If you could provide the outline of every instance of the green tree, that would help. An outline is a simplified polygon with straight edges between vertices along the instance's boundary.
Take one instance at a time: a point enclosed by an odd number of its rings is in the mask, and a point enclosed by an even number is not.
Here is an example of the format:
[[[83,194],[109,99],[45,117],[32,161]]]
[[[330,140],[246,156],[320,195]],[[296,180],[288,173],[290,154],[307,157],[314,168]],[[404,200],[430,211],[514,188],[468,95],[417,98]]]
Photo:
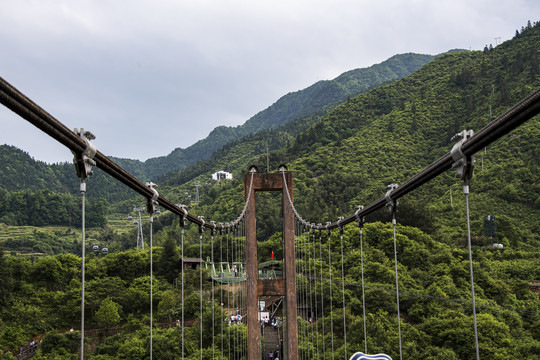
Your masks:
[[[95,314],[95,318],[97,323],[99,327],[107,329],[114,326],[118,324],[120,320],[119,309],[119,305],[114,302],[110,297],[103,300],[99,309]]]
[[[0,247],[0,315],[8,304],[11,297],[11,292],[13,289],[13,284],[9,268],[7,266],[4,256],[4,250]]]
[[[175,241],[173,237],[169,235],[165,240],[163,248],[158,264],[158,274],[164,277],[168,282],[172,284],[177,277],[179,272],[180,266],[180,261]]]
[[[166,321],[172,322],[174,318],[178,318],[181,313],[181,302],[179,297],[177,291],[171,290],[167,290],[162,293],[162,298],[158,305],[158,319],[168,320]]]

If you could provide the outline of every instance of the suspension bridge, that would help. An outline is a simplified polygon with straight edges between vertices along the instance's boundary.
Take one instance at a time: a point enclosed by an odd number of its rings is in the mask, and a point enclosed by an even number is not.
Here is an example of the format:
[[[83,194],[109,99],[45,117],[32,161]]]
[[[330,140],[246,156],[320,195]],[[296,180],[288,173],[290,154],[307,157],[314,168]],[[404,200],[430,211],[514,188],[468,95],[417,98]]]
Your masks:
[[[82,201],[82,271],[80,357],[85,359],[85,221],[84,202],[87,189],[85,180],[92,175],[92,168],[96,166],[145,198],[150,225],[149,239],[150,255],[150,359],[152,359],[153,305],[152,222],[158,205],[176,215],[182,228],[181,251],[184,259],[184,228],[188,221],[198,227],[201,258],[203,241],[211,243],[211,259],[208,263],[211,268],[212,288],[219,286],[229,289],[234,286],[239,295],[227,300],[227,322],[225,328],[223,320],[218,323],[212,306],[211,342],[220,334],[221,344],[212,344],[212,358],[259,359],[271,352],[274,358],[299,360],[299,344],[309,344],[314,350],[309,358],[334,359],[336,334],[334,328],[339,326],[346,358],[363,359],[374,358],[389,359],[385,355],[370,357],[353,353],[360,352],[369,353],[366,328],[363,254],[361,262],[364,349],[347,348],[347,318],[345,314],[345,287],[350,285],[345,282],[343,235],[345,226],[352,224],[357,226],[361,253],[363,241],[363,228],[366,216],[386,207],[391,211],[394,240],[395,290],[397,308],[396,321],[398,330],[399,358],[403,359],[401,328],[399,279],[396,238],[396,211],[399,199],[452,168],[456,170],[462,184],[467,206],[466,223],[468,234],[471,297],[474,322],[471,334],[475,339],[476,358],[480,359],[471,248],[471,237],[468,205],[469,181],[473,174],[474,154],[540,113],[540,90],[535,91],[476,133],[464,130],[456,136],[456,143],[449,152],[409,179],[401,184],[390,184],[385,195],[365,206],[359,205],[354,213],[331,221],[307,222],[293,205],[293,175],[284,164],[274,173],[260,173],[255,165],[244,176],[244,204],[240,215],[229,222],[216,222],[190,213],[185,205],[177,205],[159,194],[154,183],[143,183],[96,149],[92,143],[93,135],[82,128],[72,131],[6,81],[0,77],[0,100],[2,104],[68,148],[73,154],[77,174],[81,181],[80,190]],[[257,260],[256,213],[256,192],[281,192],[283,228],[283,261],[279,263],[281,276],[261,276]],[[282,305],[282,317],[276,329],[268,330],[260,316],[260,310],[274,309]],[[233,326],[247,326],[247,337],[233,339],[235,346],[225,354],[223,342]],[[341,285],[343,323],[338,325],[334,322],[334,284]],[[332,260],[332,251],[323,249],[323,237],[329,240],[333,233],[339,234],[340,258]],[[203,359],[203,312],[202,300],[203,266],[200,266],[200,358]],[[184,328],[187,321],[184,317],[184,271],[182,271],[181,285],[182,301],[182,318],[178,320],[182,330],[182,350],[178,357],[184,359]],[[341,274],[335,279],[329,270],[334,262],[341,262]],[[322,332],[330,335],[328,339],[315,336],[315,326],[322,326]],[[324,259],[330,266],[326,268],[309,259]],[[322,286],[327,281],[330,294],[325,293]],[[330,304],[330,313],[325,313],[325,304]],[[216,301],[212,290],[212,305]],[[216,241],[220,247],[214,250]],[[266,339],[264,348],[261,340]],[[222,307],[225,299],[220,299]]]

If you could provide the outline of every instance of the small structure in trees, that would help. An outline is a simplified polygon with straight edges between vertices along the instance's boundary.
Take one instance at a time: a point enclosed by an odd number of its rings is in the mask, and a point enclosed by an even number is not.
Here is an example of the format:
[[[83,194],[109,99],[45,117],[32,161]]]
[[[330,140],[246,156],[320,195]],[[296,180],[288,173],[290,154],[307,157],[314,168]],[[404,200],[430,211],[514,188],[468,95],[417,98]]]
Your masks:
[[[232,173],[231,173],[221,170],[218,171],[212,174],[212,179],[216,181],[218,181],[228,179],[233,179]]]
[[[201,266],[202,262],[203,264],[205,262],[200,258],[183,258],[181,259],[182,265],[182,270],[196,269]]]

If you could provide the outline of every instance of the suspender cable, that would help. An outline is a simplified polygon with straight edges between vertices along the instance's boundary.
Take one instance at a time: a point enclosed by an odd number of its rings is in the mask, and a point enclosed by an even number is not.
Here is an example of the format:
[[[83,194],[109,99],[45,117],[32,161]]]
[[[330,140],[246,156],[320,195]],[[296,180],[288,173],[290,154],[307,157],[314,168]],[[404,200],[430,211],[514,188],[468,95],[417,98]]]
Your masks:
[[[298,260],[298,268],[297,272],[298,276],[298,285],[300,289],[298,294],[298,298],[297,303],[300,304],[300,309],[303,309],[305,311],[304,303],[303,302],[304,298],[303,289],[302,266],[302,262]],[[302,261],[302,239],[300,233],[298,221],[295,219],[294,223],[295,225],[295,239],[298,239],[298,251],[297,258]],[[299,344],[305,348],[305,339],[304,334],[305,326],[302,326],[299,330]],[[301,354],[302,359],[306,358],[305,357],[305,350]],[[300,317],[303,318],[304,316],[303,311],[300,311]]]
[[[311,323],[311,331],[312,345],[315,341],[316,346],[315,351],[316,349],[316,353],[317,359],[319,355],[318,348],[318,337],[316,338],[315,328],[317,327],[317,308],[316,295],[315,298],[315,306],[313,306],[313,300],[314,296],[313,292],[314,292],[316,288],[316,284],[314,276],[312,273],[312,266],[311,266],[313,258],[313,264],[315,260],[312,256],[311,250],[312,248],[311,244],[310,237],[313,233],[311,230],[308,234],[308,261],[309,259],[308,266],[308,274],[310,281],[310,298],[311,316],[313,320]],[[313,287],[311,286],[313,281]]]
[[[240,335],[238,330],[241,322],[237,322],[237,326],[234,333],[235,339],[234,338],[235,344],[235,358],[240,359],[241,352],[240,349]],[[236,226],[235,231],[234,243],[235,259],[235,268],[236,266],[235,274],[237,274],[238,268],[239,253],[238,249],[239,227],[240,226]],[[235,299],[236,311],[237,315],[241,313],[240,296],[240,282],[238,284],[235,295]]]
[[[360,228],[360,235],[361,257],[361,269],[362,275],[361,273],[362,279],[362,294],[363,316],[364,338],[365,347],[365,351],[366,355],[368,353],[367,346],[367,336],[366,317],[365,296],[365,291],[364,274],[363,253],[363,249],[362,228]]]
[[[343,226],[340,226],[340,232],[341,254],[341,265],[342,287],[342,291],[343,313],[344,336],[344,343],[345,359],[347,359],[348,358],[347,353],[347,338],[346,315],[345,292],[345,281],[344,276],[345,278],[344,269],[344,261],[343,238],[343,233],[344,229]],[[340,218],[338,222],[343,220],[343,218]]]
[[[388,206],[392,215],[392,225],[394,229],[394,266],[396,278],[396,298],[398,327],[399,349],[399,360],[403,359],[403,355],[401,347],[401,319],[399,311],[399,286],[397,266],[397,250],[396,227],[396,211],[397,201],[392,199],[391,194],[398,186],[397,184],[392,184],[388,185],[389,189],[385,196]]]
[[[235,257],[235,253],[237,257],[237,252],[235,251],[236,243],[236,238],[238,230],[237,225],[233,229],[232,241],[231,245],[232,258],[233,270],[236,277],[236,263],[237,258]],[[234,358],[237,359],[239,355],[237,343],[238,331],[239,322],[237,321],[234,333],[233,334],[233,340]],[[238,294],[239,283],[236,283],[236,290],[233,296],[233,307],[235,310],[236,315],[239,315]]]
[[[86,183],[86,177],[93,175],[92,166],[96,165],[94,158],[97,151],[97,148],[89,141],[95,139],[95,136],[90,132],[81,128],[81,129],[75,129],[73,134],[70,131],[70,135],[76,134],[77,138],[82,140],[85,145],[84,151],[80,152],[72,151],[74,155],[73,161],[75,166],[77,176],[80,178],[81,210],[81,230],[82,234],[81,245],[81,258],[82,262],[81,267],[81,329],[80,352],[81,360],[84,360],[84,351],[85,311],[85,241],[85,205]]]
[[[181,315],[182,337],[181,344],[182,342],[181,353],[181,359],[184,360],[185,337],[184,330],[185,325],[184,316],[184,274],[185,270],[184,259],[184,238],[185,218],[183,215],[180,219],[181,233],[181,267],[182,265],[181,274]]]
[[[307,252],[306,254],[307,246],[304,228],[299,222],[299,227],[301,235],[302,246],[301,250],[302,262],[302,269],[301,269],[303,281],[303,295],[304,313],[306,321],[306,324],[303,329],[305,349],[304,356],[306,359],[310,359],[309,348],[309,315],[308,292],[308,281],[306,273],[307,257]]]
[[[81,207],[82,209],[82,255],[81,278],[81,331],[80,352],[81,360],[85,359],[84,358],[84,320],[85,292],[85,202],[86,184],[84,179],[81,179],[80,188],[82,203]]]
[[[304,228],[305,246],[305,256],[306,262],[305,269],[304,273],[307,280],[306,287],[306,301],[309,307],[308,318],[307,341],[308,339],[309,348],[308,356],[311,360],[314,354],[312,350],[314,341],[312,334],[313,325],[313,307],[311,295],[311,280],[309,268],[310,268],[310,256],[309,237],[309,233],[306,228]]]
[[[230,282],[233,281],[229,279],[227,282],[227,313],[228,321],[227,319],[228,329],[228,359],[231,359],[230,333],[232,324],[230,308]],[[228,273],[230,277],[232,268],[230,265],[231,265],[229,261],[229,236],[230,228],[227,228],[226,233],[226,242],[227,246],[226,253],[227,264],[229,272]],[[232,261],[232,256],[231,258],[231,263]]]
[[[332,259],[331,252],[331,230],[327,230],[328,233],[328,245],[329,267],[329,279],[330,295],[329,293],[330,301],[330,317],[331,341],[331,345],[332,359],[334,359],[334,337],[333,314],[333,303],[332,284],[333,286],[332,277],[332,262],[331,257]],[[327,223],[327,229],[330,223]]]
[[[220,324],[221,340],[221,359],[223,359],[224,348],[223,327],[224,323],[223,318],[223,289],[222,285],[223,283],[222,281],[220,288],[220,320],[221,326]],[[225,272],[222,270],[223,262],[223,233],[221,229],[220,232],[220,266],[219,270],[220,270],[220,276],[223,280],[225,276],[221,276]]]
[[[297,308],[301,302],[301,289],[300,266],[300,261],[296,261],[295,264],[296,278],[297,294],[296,292],[297,304]],[[297,223],[295,218],[294,224],[295,242],[295,259],[300,259],[300,239],[298,235]],[[298,344],[300,349],[303,340],[301,336],[301,327],[298,330]],[[300,309],[299,308],[298,314],[301,316],[302,315]],[[301,354],[299,350],[299,356],[302,356],[302,352]],[[286,320],[289,321],[289,319]]]
[[[392,221],[393,225],[394,249],[394,256],[395,272],[396,292],[397,314],[399,344],[400,356],[400,360],[402,359],[402,347],[400,317],[400,311],[399,288],[398,276],[397,261],[397,252],[396,229],[396,225],[395,212],[393,212],[393,217]]]
[[[390,195],[398,186],[397,184],[392,184],[388,185],[389,189],[385,196],[388,205],[392,214],[393,233],[394,247],[394,258],[395,272],[396,294],[397,314],[398,332],[399,344],[400,360],[402,359],[402,348],[401,331],[400,310],[399,291],[398,272],[397,249],[396,226],[396,219],[395,215],[396,211],[397,201],[392,199]]]
[[[152,232],[153,216],[151,213],[149,218],[150,234],[150,360],[152,360],[152,355],[153,335],[153,270],[152,272],[153,266],[153,255]]]
[[[361,270],[362,292],[362,297],[363,319],[364,340],[365,348],[365,354],[369,353],[368,352],[367,347],[367,332],[366,321],[365,298],[365,292],[364,273],[363,250],[363,226],[365,222],[365,218],[363,217],[357,216],[357,222],[359,229],[360,242],[361,260]],[[357,212],[363,209],[363,206],[359,206]]]
[[[472,253],[471,236],[470,224],[469,201],[469,186],[467,180],[464,185],[464,192],[466,203],[467,230],[468,238],[468,246],[469,260],[470,274],[471,290],[473,313],[474,332],[475,340],[476,358],[479,360],[480,359],[479,348],[478,336],[477,323],[476,313],[475,296],[474,282],[473,267]]]
[[[322,245],[322,230],[319,230],[319,239],[320,261],[320,273],[321,295],[321,307],[322,327],[322,331],[323,337],[322,335],[323,344],[322,342],[323,354],[323,359],[326,359],[325,348],[325,324],[324,301],[324,283],[323,268]],[[319,228],[322,228],[322,224],[318,224]]]
[[[246,263],[247,259],[246,254],[246,227],[245,216],[242,221],[242,231],[243,229],[242,238],[242,253],[241,251],[242,257],[242,272],[245,274],[246,269],[245,268]],[[243,292],[244,306],[246,309],[246,316],[247,314],[247,286],[246,281],[242,281],[242,288]],[[248,348],[247,336],[245,336],[243,341],[244,347],[244,357],[247,353],[247,346]]]
[[[203,360],[203,336],[202,338],[203,330],[203,291],[202,286],[203,282],[202,271],[203,273],[202,265],[202,261],[199,268],[200,291],[200,347],[200,360]],[[202,242],[204,227],[199,225],[199,245],[200,257],[201,261],[203,257],[202,252]],[[204,225],[204,221],[200,215],[199,219],[200,218]]]
[[[151,182],[145,184],[152,192],[152,197],[148,199],[147,205],[147,209],[150,215],[149,217],[150,235],[150,350],[150,360],[152,360],[153,348],[153,246],[152,242],[153,236],[153,214],[156,213],[155,205],[158,205],[157,200],[159,195],[156,189],[157,185]]]
[[[242,250],[241,243],[242,245],[242,237],[243,231],[242,227],[242,223],[240,220],[238,228],[237,246],[238,268],[238,275],[241,276]],[[239,332],[238,336],[239,354],[239,359],[243,358],[244,350],[244,344],[243,337]],[[238,301],[241,315],[243,312],[244,305],[243,298],[243,287],[242,284],[239,288],[239,301]]]
[[[212,293],[211,297],[212,311],[212,357],[214,360],[215,356],[215,352],[214,348],[215,340],[214,342],[215,333],[214,329],[215,325],[215,314],[214,307],[215,309],[214,288],[215,267],[214,258],[214,238],[215,228],[215,223],[213,222],[214,226],[211,230],[211,262],[212,266],[211,271],[211,289]]]
[[[245,257],[245,219],[242,219],[241,226],[241,236],[240,243],[241,271],[245,270],[244,269]],[[241,285],[242,293],[242,308],[246,308],[245,312],[247,316],[246,288],[246,284],[243,280]],[[243,357],[247,352],[247,337],[243,337],[242,341]]]
[[[473,310],[473,316],[476,356],[477,360],[480,360],[477,326],[476,312],[475,295],[473,269],[472,250],[470,224],[469,201],[469,180],[473,177],[475,160],[474,161],[474,156],[465,154],[463,149],[470,142],[474,135],[473,130],[465,130],[455,135],[451,140],[458,139],[460,140],[453,146],[450,153],[453,160],[455,161],[452,166],[457,169],[456,176],[463,180],[464,185],[463,189],[465,197],[466,203],[467,233],[470,273],[471,291]]]
[[[307,319],[307,326],[304,326],[304,341],[306,350],[304,355],[305,359],[310,358],[309,349],[309,328],[308,330],[309,322],[308,294],[308,283],[306,275],[307,256],[306,249],[307,245],[305,235],[304,228],[299,222],[299,227],[302,244],[302,259],[303,257],[302,266],[303,288],[304,289],[303,294],[304,309],[304,313]]]

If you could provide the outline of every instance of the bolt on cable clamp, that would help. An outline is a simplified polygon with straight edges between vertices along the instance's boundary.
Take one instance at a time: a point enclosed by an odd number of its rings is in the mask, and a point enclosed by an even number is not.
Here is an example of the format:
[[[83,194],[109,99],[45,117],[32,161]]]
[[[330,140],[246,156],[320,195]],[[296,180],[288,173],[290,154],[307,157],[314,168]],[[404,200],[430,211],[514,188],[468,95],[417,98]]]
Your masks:
[[[72,151],[74,155],[73,162],[75,166],[77,175],[79,178],[84,179],[92,175],[93,175],[92,167],[96,165],[94,158],[97,152],[96,147],[89,141],[95,139],[95,136],[89,131],[82,128],[80,129],[75,128],[74,131],[84,142],[86,146],[85,150],[81,153],[76,153]]]
[[[474,130],[464,130],[454,135],[451,140],[460,139],[452,148],[450,153],[452,158],[454,161],[452,167],[456,169],[456,176],[462,180],[467,181],[473,177],[473,173],[475,161],[474,156],[466,156],[463,152],[461,148],[463,144],[471,138],[474,134]]]

